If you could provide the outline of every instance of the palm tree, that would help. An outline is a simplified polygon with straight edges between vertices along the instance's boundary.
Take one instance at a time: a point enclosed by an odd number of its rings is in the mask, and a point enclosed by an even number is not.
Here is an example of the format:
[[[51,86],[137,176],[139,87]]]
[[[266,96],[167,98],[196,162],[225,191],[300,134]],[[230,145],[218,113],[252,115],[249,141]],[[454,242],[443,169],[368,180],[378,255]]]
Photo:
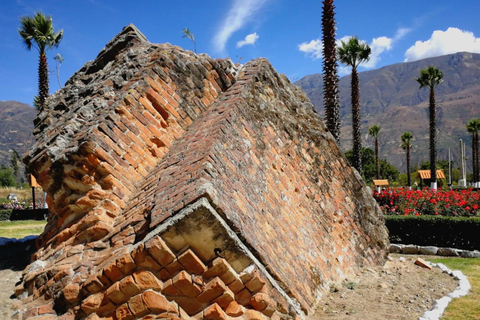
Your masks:
[[[407,168],[407,178],[408,184],[407,182],[409,189],[411,186],[411,181],[410,162],[410,150],[412,146],[411,143],[412,138],[413,140],[413,136],[411,132],[405,132],[401,137],[402,142],[401,146],[403,150],[406,150]]]
[[[429,88],[430,92],[429,101],[429,118],[430,140],[430,161],[431,183],[431,189],[436,191],[437,187],[436,162],[436,114],[435,91],[435,87],[443,81],[443,72],[438,68],[432,65],[430,65],[424,69],[420,70],[420,76],[414,79],[420,84],[420,88]]]
[[[338,86],[339,79],[337,73],[337,63],[335,33],[335,17],[333,0],[324,0],[323,3],[322,22],[323,39],[323,68],[324,76],[323,80],[324,86],[324,102],[326,117],[327,127],[337,142],[339,142],[340,134],[340,122],[339,107],[340,109]]]
[[[353,165],[360,173],[362,172],[361,153],[361,139],[360,116],[359,93],[359,83],[357,69],[358,65],[363,62],[368,61],[371,51],[370,47],[365,43],[359,42],[358,37],[351,37],[347,43],[341,40],[341,45],[338,49],[338,58],[341,63],[352,67],[351,82],[352,118],[353,140]]]
[[[192,34],[188,28],[186,28],[182,30],[183,35],[182,38],[186,38],[190,39],[193,42],[194,46],[194,52],[197,53],[196,46],[196,41],[194,35],[195,34]]]
[[[380,131],[380,127],[376,125],[373,125],[373,126],[369,128],[368,133],[375,138],[375,157],[376,175],[376,179],[379,179],[380,177],[379,159],[379,155],[378,138]]]
[[[466,126],[468,132],[472,134],[472,149],[473,173],[474,187],[480,187],[480,162],[479,158],[480,154],[479,136],[480,128],[480,123],[479,119],[471,119]]]
[[[39,81],[39,87],[38,102],[41,110],[44,107],[45,101],[49,94],[49,90],[48,67],[47,63],[46,50],[58,46],[63,36],[63,29],[56,33],[53,28],[52,19],[50,16],[45,16],[41,11],[37,11],[33,17],[25,16],[20,18],[21,28],[20,26],[19,33],[21,37],[22,37],[27,48],[29,51],[33,47],[39,51],[39,65],[38,69]]]

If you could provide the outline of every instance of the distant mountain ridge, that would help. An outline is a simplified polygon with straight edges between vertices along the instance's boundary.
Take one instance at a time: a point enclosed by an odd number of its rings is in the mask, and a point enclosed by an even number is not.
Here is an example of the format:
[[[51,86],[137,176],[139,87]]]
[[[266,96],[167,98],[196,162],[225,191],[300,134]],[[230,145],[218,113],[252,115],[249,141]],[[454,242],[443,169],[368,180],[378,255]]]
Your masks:
[[[33,122],[37,114],[37,110],[29,105],[14,101],[0,101],[0,164],[6,165],[10,165],[11,154],[12,150],[16,150],[21,157],[33,145],[35,140],[33,134],[32,135],[34,125]]]
[[[463,139],[467,145],[467,157],[471,157],[471,136],[467,133],[465,125],[471,118],[480,117],[480,54],[461,52],[448,55],[386,66],[378,69],[359,73],[360,89],[361,120],[364,146],[373,147],[373,139],[367,135],[369,127],[375,124],[381,126],[380,139],[380,157],[386,159],[400,169],[405,171],[405,155],[400,146],[400,137],[403,132],[410,131],[414,136],[412,156],[412,165],[429,160],[428,145],[428,105],[429,89],[420,89],[414,78],[418,77],[420,69],[433,64],[444,72],[444,81],[436,89],[438,141],[437,150],[439,159],[447,159],[449,147],[453,155],[453,160],[457,161],[459,139]],[[345,150],[351,149],[351,118],[350,75],[340,78],[339,86],[341,107],[340,112],[342,122],[341,147]],[[295,82],[302,88],[320,113],[323,114],[323,75],[314,73]]]

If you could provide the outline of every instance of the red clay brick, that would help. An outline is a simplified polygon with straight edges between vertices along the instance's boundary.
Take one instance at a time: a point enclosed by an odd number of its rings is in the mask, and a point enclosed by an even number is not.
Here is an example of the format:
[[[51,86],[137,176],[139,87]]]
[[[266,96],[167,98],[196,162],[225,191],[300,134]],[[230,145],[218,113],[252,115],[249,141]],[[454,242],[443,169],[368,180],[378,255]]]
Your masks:
[[[126,253],[121,256],[122,257],[117,258],[116,263],[117,268],[124,274],[130,274],[136,267],[136,266],[130,254]]]
[[[155,273],[159,279],[163,281],[166,281],[172,277],[168,271],[164,268]]]
[[[235,294],[235,300],[240,304],[244,306],[248,306],[251,298],[251,294],[247,288],[246,288]]]
[[[112,301],[116,304],[120,304],[127,301],[129,297],[123,293],[122,292],[120,288],[119,282],[117,282],[113,284],[106,290],[106,295],[108,299]]]
[[[141,294],[138,294],[130,299],[128,302],[128,306],[130,311],[132,312],[135,317],[140,317],[145,315],[151,311],[147,308],[147,307],[144,302]]]
[[[247,309],[246,309],[243,316],[243,319],[248,320],[266,320],[267,318],[260,312],[255,310]]]
[[[173,284],[176,288],[180,290],[182,294],[190,298],[196,297],[198,295],[202,292],[202,288],[194,283],[192,283],[192,279],[190,274],[189,274],[185,271],[181,271],[171,280],[173,280]]]
[[[192,274],[199,275],[206,271],[206,267],[200,259],[196,256],[192,250],[189,249],[186,251],[178,257],[178,261],[184,266],[186,271]]]
[[[216,277],[206,284],[204,289],[202,293],[198,295],[197,300],[203,303],[208,303],[214,300],[224,294],[228,289],[220,278]]]
[[[157,292],[148,290],[142,293],[142,297],[145,304],[150,311],[154,313],[171,312],[178,312],[178,309],[161,294]]]
[[[225,310],[226,314],[232,317],[239,317],[243,315],[244,314],[244,310],[242,306],[237,303],[239,302],[233,301],[225,308]]]
[[[89,296],[83,300],[81,304],[81,308],[87,315],[94,312],[100,308],[105,297],[104,293],[97,293]]]
[[[195,315],[203,310],[207,305],[208,304],[200,303],[198,300],[190,298],[183,296],[178,296],[176,297],[172,297],[173,300],[177,303],[179,307],[185,311],[189,316]]]
[[[175,255],[172,252],[160,237],[156,236],[145,243],[145,247],[148,252],[158,263],[164,267],[171,263],[175,259]]]
[[[135,319],[135,317],[129,308],[127,304],[128,303],[125,303],[121,305],[115,310],[115,319],[118,320],[131,320]]]
[[[246,283],[245,284],[246,287],[252,292],[257,292],[261,290],[265,284],[265,280],[261,279],[258,275],[254,275],[256,276]]]
[[[150,272],[146,270],[139,270],[133,273],[133,277],[136,283],[140,289],[144,290],[151,289],[157,291],[161,291],[163,287],[163,285],[161,281],[154,275]]]
[[[132,276],[128,276],[124,278],[119,282],[119,287],[121,292],[130,297],[135,295],[141,292],[142,291],[139,287],[134,281],[133,277]]]
[[[227,288],[227,289],[221,296],[214,300],[214,302],[218,304],[222,309],[226,309],[227,307],[231,302],[235,300],[235,295],[232,291]]]
[[[48,304],[42,305],[38,307],[38,313],[39,315],[55,313],[53,309],[54,304],[53,301],[49,303]]]
[[[173,276],[177,274],[179,272],[184,269],[183,265],[179,263],[177,259],[175,259],[175,260],[166,266],[165,269]]]
[[[63,293],[63,295],[66,301],[70,303],[73,303],[78,301],[80,297],[80,288],[79,284],[75,283],[72,283],[65,286],[62,291]]]
[[[214,303],[208,307],[204,310],[204,319],[213,320],[226,320],[229,318],[228,316],[222,309],[218,304]]]
[[[178,288],[174,286],[173,282],[173,278],[168,280],[163,283],[162,295],[163,294],[167,296],[179,296],[182,294]]]

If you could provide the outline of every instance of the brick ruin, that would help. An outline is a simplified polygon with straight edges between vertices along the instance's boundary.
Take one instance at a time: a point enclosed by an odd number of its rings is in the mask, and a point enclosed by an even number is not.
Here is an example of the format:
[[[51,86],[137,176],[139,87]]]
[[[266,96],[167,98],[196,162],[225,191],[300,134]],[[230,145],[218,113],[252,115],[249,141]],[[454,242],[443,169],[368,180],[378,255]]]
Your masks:
[[[256,59],[240,67],[227,59],[214,59],[167,44],[152,44],[131,24],[124,28],[100,53],[94,61],[89,62],[70,79],[64,88],[49,98],[47,107],[35,119],[36,144],[23,160],[48,195],[48,204],[51,212],[44,232],[37,240],[38,249],[14,292],[24,305],[17,315],[17,319],[102,319],[117,320],[174,318],[178,319],[288,319],[311,314],[328,285],[355,273],[360,267],[384,263],[388,239],[381,212],[358,174],[351,168],[304,93],[272,68],[266,59]]]

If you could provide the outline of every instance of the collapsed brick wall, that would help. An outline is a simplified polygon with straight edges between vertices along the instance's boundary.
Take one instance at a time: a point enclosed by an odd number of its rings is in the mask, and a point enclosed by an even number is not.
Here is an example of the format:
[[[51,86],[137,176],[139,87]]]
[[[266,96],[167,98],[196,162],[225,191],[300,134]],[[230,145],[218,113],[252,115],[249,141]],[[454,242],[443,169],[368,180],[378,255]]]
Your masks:
[[[388,242],[380,211],[360,178],[355,175],[304,94],[275,72],[266,60],[254,60],[240,69],[227,60],[214,60],[204,55],[196,55],[173,46],[150,44],[134,26],[128,26],[108,44],[95,61],[88,63],[68,81],[67,86],[49,100],[49,106],[37,117],[35,133],[38,142],[24,160],[47,193],[51,212],[46,229],[37,242],[39,249],[25,271],[22,283],[15,292],[26,304],[19,317],[27,318],[47,314],[53,319],[152,319],[157,317],[200,318],[286,318],[311,312],[328,283],[339,280],[356,271],[359,266],[383,263]]]

